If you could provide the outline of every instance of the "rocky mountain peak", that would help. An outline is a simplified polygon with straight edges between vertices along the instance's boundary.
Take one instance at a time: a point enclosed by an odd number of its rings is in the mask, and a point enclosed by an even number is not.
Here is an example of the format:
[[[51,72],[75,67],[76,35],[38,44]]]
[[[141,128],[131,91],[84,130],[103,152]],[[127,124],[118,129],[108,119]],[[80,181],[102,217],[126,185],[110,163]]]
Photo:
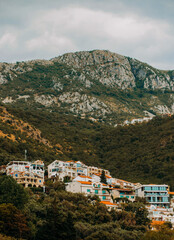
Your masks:
[[[0,101],[5,104],[10,104],[30,108],[32,107],[40,109],[44,108],[50,111],[62,111],[67,113],[71,113],[78,116],[91,118],[97,121],[101,120],[114,125],[121,121],[136,119],[158,114],[170,114],[174,112],[174,71],[162,71],[154,68],[147,64],[131,58],[127,57],[105,50],[96,50],[92,51],[84,51],[72,53],[68,53],[50,60],[33,60],[25,62],[19,62],[12,64],[0,63],[0,82],[1,86],[0,93]]]

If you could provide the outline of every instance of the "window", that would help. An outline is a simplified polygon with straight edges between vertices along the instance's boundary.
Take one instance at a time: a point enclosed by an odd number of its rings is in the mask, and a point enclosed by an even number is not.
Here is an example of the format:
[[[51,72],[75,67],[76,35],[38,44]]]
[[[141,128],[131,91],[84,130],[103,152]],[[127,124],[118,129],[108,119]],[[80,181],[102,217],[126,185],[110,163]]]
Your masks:
[[[98,194],[98,190],[95,190],[95,194]]]
[[[102,199],[105,200],[106,200],[106,196],[103,196]]]
[[[100,188],[100,184],[98,184],[98,188]]]
[[[145,188],[144,186],[144,190],[151,191],[151,187],[150,186],[146,186]]]
[[[135,198],[133,197],[135,196],[131,196],[131,199]]]
[[[87,189],[87,192],[90,192],[90,189]]]
[[[102,190],[102,194],[105,194],[107,192],[104,190]]]

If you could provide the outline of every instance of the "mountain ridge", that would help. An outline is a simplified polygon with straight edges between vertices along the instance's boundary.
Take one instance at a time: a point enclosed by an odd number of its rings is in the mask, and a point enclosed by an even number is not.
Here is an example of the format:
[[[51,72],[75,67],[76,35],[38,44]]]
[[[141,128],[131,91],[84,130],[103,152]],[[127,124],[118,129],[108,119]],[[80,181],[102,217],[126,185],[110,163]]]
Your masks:
[[[93,51],[84,51],[73,53],[69,53],[47,60],[32,60],[25,62],[19,62],[12,64],[0,63],[0,102],[14,106],[18,106],[27,109],[31,108],[41,110],[44,108],[49,111],[62,112],[82,117],[94,119],[94,121],[100,121],[107,124],[115,125],[119,123],[136,118],[141,118],[163,114],[174,114],[174,71],[161,71],[137,60],[104,50],[95,50]]]

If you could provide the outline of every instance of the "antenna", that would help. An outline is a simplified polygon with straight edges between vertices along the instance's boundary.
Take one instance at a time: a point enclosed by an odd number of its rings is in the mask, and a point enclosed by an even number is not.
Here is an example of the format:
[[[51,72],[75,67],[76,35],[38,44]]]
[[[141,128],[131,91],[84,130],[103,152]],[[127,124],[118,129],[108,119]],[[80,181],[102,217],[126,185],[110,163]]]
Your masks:
[[[27,161],[27,150],[25,150],[25,161]]]

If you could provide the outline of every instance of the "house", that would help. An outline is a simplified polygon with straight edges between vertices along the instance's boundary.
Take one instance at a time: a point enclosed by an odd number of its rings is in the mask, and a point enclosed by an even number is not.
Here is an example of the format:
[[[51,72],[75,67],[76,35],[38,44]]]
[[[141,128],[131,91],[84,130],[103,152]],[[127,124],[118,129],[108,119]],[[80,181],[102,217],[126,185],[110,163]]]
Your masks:
[[[117,185],[121,186],[119,187],[122,188],[131,188],[135,189],[135,187],[133,183],[120,179],[117,179],[116,184]]]
[[[80,175],[79,175],[74,179],[72,180],[75,181],[82,181],[89,182],[87,181],[92,182],[94,181],[92,178],[92,177]]]
[[[135,192],[133,189],[115,188],[109,188],[112,196],[114,200],[115,199],[120,198],[120,200],[123,198],[127,198],[129,201],[134,202],[136,197]]]
[[[100,203],[104,204],[108,209],[109,210],[115,209],[114,210],[118,208],[118,205],[114,203],[107,201],[101,201]]]
[[[44,179],[44,165],[43,161],[39,160],[34,161],[36,162],[20,161],[12,161],[7,164],[6,170],[6,174],[9,175],[13,175],[13,172],[17,171],[22,172],[32,172],[37,174],[43,177]]]
[[[48,165],[48,178],[57,177],[60,179],[58,180],[64,181],[65,177],[66,178],[70,180],[72,180],[75,178],[79,175],[87,175],[87,166],[81,162],[79,161],[73,162],[75,161],[66,161],[66,162],[59,160],[55,160],[55,161]]]
[[[169,208],[170,204],[168,190],[168,185],[162,184],[163,185],[149,184],[147,185],[141,185],[140,187],[136,188],[136,195],[139,197],[144,197],[148,203],[149,202],[152,205],[156,206],[161,207]]]
[[[13,175],[13,177],[17,182],[18,183],[24,186],[25,187],[43,187],[44,183],[44,178],[39,175],[35,174],[37,173],[27,172],[23,172],[15,171]]]
[[[17,182],[21,184],[25,187],[30,187],[28,186],[35,187],[43,187],[44,181],[44,165],[43,161],[39,160],[38,160],[34,162],[22,161],[12,161],[7,164],[6,170],[6,174],[12,176]]]
[[[108,185],[99,182],[85,181],[75,181],[75,178],[73,181],[67,184],[66,189],[68,191],[75,193],[82,193],[86,195],[97,195],[100,199],[102,201],[111,201],[111,196],[108,190],[109,189]]]
[[[91,175],[91,176],[94,181],[100,182],[101,180],[101,173],[96,174],[98,173],[94,174]],[[112,183],[112,177],[109,175],[105,175],[107,184],[111,185]]]
[[[94,174],[101,174],[103,170],[104,170],[105,174],[106,175],[110,176],[110,172],[109,171],[104,169],[92,166],[88,166],[87,169],[87,175],[90,176]]]
[[[148,208],[147,206],[149,214],[148,215],[149,219],[153,221],[152,222],[162,224],[165,222],[171,222],[172,226],[174,226],[174,213],[173,208],[168,208],[168,209],[164,207],[160,207],[152,205],[151,204]]]

